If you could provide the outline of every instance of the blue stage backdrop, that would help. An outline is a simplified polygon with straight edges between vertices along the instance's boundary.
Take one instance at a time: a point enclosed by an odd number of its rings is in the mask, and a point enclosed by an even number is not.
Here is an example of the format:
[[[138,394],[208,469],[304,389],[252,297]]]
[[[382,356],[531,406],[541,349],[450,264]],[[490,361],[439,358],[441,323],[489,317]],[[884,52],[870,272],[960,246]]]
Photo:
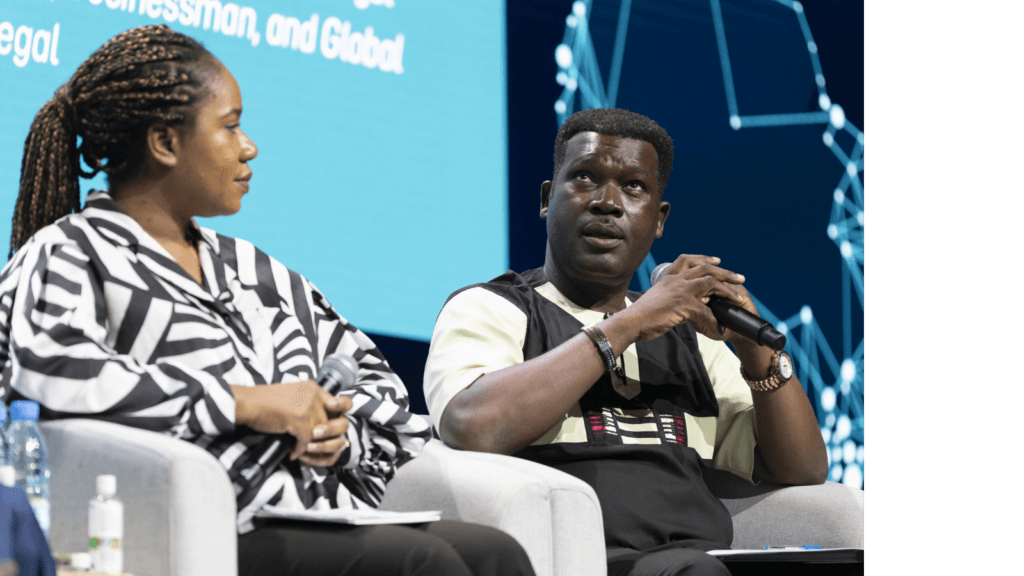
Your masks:
[[[447,295],[461,286],[498,275],[508,268],[505,37],[505,0],[447,0],[440,2],[389,0],[242,0],[237,3],[209,0],[4,0],[0,6],[0,235],[9,239],[10,219],[17,193],[23,143],[34,114],[90,53],[113,35],[136,26],[163,23],[200,40],[233,72],[242,90],[244,108],[242,127],[260,148],[249,193],[239,214],[200,222],[224,234],[242,237],[309,278],[350,321],[365,331],[420,341],[429,340],[436,314]],[[106,187],[102,178],[83,182],[83,190]]]

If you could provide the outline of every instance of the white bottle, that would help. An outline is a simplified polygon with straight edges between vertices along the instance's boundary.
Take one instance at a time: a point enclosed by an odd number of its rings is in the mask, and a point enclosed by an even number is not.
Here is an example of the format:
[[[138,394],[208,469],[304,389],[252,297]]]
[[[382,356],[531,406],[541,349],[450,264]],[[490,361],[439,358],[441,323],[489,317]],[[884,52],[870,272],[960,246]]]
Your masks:
[[[97,496],[89,502],[88,525],[88,532],[90,540],[90,553],[92,561],[92,570],[119,573],[123,572],[123,558],[122,541],[124,529],[123,516],[123,504],[116,496],[116,477],[112,475],[99,475],[96,479]]]

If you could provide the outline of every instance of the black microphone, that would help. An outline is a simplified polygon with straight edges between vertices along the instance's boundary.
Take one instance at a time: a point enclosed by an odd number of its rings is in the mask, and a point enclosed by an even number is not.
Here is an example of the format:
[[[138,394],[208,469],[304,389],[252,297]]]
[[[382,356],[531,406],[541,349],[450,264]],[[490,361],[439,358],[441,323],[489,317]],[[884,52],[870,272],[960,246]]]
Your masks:
[[[352,356],[340,353],[334,353],[325,358],[320,369],[317,380],[322,388],[333,395],[353,387],[357,381],[358,365]],[[284,460],[294,447],[295,443],[295,438],[289,435],[273,435],[266,438],[257,450],[263,452],[256,462],[241,472],[242,477],[251,483],[258,473],[262,474],[266,469]],[[255,484],[261,484],[263,479],[259,479]]]
[[[711,296],[708,305],[719,324],[752,341],[780,352],[784,348],[786,341],[786,336],[774,328],[770,323],[742,308],[730,300],[717,296]],[[664,277],[671,263],[662,263],[655,267],[650,278],[652,287]]]

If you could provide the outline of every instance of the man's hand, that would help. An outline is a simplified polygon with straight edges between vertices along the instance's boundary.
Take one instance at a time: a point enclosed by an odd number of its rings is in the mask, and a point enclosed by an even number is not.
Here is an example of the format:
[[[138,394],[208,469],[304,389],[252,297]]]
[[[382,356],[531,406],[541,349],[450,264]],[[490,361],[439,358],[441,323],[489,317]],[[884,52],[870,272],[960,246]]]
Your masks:
[[[242,386],[230,386],[236,402],[236,424],[248,426],[260,432],[275,434],[288,433],[296,438],[296,445],[288,457],[293,461],[307,453],[309,443],[313,440],[325,440],[317,442],[315,456],[311,453],[308,458],[318,462],[325,461],[333,455],[333,463],[340,454],[339,443],[344,444],[343,436],[348,426],[348,420],[341,415],[353,406],[349,397],[335,397],[311,380],[301,382],[250,387]]]
[[[700,255],[681,255],[673,263],[659,282],[645,293],[643,297],[621,314],[629,314],[637,318],[640,326],[638,340],[646,341],[659,337],[678,324],[689,321],[697,331],[714,340],[734,340],[741,337],[720,326],[711,311],[706,305],[711,296],[719,296],[731,300],[756,315],[757,311],[742,284],[746,279],[741,275],[719,267],[720,258]]]

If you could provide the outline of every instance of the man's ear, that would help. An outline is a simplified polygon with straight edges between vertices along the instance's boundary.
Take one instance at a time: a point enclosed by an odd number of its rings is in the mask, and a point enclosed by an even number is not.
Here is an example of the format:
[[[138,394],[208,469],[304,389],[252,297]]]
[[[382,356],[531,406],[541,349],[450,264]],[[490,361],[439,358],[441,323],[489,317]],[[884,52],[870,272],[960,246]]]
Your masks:
[[[147,154],[157,163],[168,168],[176,166],[181,152],[181,133],[177,128],[158,123],[149,127],[146,136]]]
[[[659,207],[659,211],[657,228],[655,238],[659,239],[663,236],[664,225],[668,217],[671,208],[670,203],[666,201],[662,201]]]
[[[544,181],[541,186],[541,202],[540,217],[542,220],[546,220],[547,216],[550,197],[551,185],[551,181]]]

